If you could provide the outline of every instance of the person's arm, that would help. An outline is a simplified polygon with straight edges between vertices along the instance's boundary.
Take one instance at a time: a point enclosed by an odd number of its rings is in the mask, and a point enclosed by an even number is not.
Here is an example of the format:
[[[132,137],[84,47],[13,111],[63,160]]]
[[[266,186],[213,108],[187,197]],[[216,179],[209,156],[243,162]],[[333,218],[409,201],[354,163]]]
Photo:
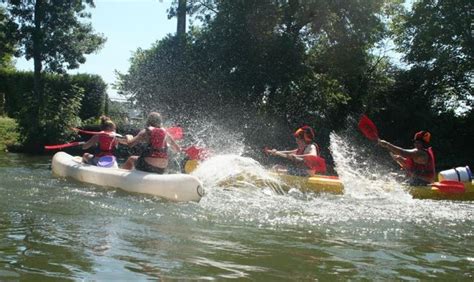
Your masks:
[[[397,155],[391,152],[389,152],[390,155],[395,162],[397,162],[397,163],[400,167],[405,169],[406,167],[406,161],[407,159],[399,155]]]
[[[95,135],[91,137],[86,143],[82,145],[82,149],[85,150],[86,150],[93,146],[97,144],[99,140],[99,135]]]
[[[134,137],[133,137],[130,135],[126,135],[127,142],[125,143],[130,147],[132,147],[144,140],[146,137],[146,131],[147,130],[143,129]]]
[[[166,134],[166,139],[165,141],[169,143],[174,151],[176,152],[180,152],[181,150],[181,148],[171,136],[167,133]]]
[[[419,157],[420,153],[419,150],[415,149],[405,149],[394,145],[384,140],[383,140],[378,139],[378,143],[381,147],[385,148],[390,152],[396,155],[403,156],[401,157],[408,158],[414,158]]]
[[[128,145],[128,142],[127,135],[125,136],[120,138],[119,136],[117,139],[118,143],[124,145]],[[130,134],[130,139],[133,138]]]
[[[267,153],[274,156],[278,156],[284,158],[289,158],[290,155],[296,153],[297,149],[292,150],[288,151],[279,151],[275,149],[270,149],[272,150],[266,150]]]

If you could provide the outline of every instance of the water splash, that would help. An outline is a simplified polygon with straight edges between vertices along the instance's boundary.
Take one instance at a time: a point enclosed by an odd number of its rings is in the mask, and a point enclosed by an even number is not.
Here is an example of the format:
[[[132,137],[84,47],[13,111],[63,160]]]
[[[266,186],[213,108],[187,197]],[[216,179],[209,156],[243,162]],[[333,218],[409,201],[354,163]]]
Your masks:
[[[255,160],[237,155],[217,155],[206,161],[193,173],[204,182],[208,194],[201,200],[199,206],[205,210],[206,219],[215,222],[231,223],[235,221],[246,224],[268,227],[300,226],[306,229],[337,228],[351,233],[372,232],[381,233],[380,224],[391,230],[402,230],[406,224],[420,224],[434,227],[446,224],[458,225],[474,215],[473,211],[464,207],[465,203],[444,201],[420,200],[414,199],[402,188],[402,184],[390,172],[390,168],[385,166],[370,156],[372,152],[365,152],[349,137],[332,133],[330,148],[335,161],[337,171],[345,186],[345,195],[301,193],[296,186],[287,193],[277,193],[273,185],[286,185],[277,178]],[[273,184],[256,181],[261,178]],[[403,233],[398,231],[394,232],[398,234]]]
[[[351,145],[355,143],[350,136],[343,136],[332,132],[330,135],[330,148],[335,164],[335,168],[340,178],[344,184],[345,190],[345,195],[356,198],[391,198],[395,200],[411,200],[411,195],[403,189],[403,185],[396,179],[398,175],[391,173],[389,169],[380,163],[372,156],[366,153],[363,148],[356,145]]]
[[[283,194],[283,191],[281,187],[283,184],[280,180],[252,158],[244,157],[237,155],[217,155],[201,163],[193,174],[202,180],[205,187],[216,188],[222,188],[243,189],[256,191],[267,188],[276,193]]]

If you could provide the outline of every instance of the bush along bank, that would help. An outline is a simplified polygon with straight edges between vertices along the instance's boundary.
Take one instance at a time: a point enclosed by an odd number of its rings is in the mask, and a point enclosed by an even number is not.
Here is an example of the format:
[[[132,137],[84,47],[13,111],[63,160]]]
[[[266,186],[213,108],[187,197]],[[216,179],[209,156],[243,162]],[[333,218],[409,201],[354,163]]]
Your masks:
[[[11,146],[18,143],[19,134],[18,130],[18,126],[15,120],[7,117],[4,117],[0,116],[0,150],[1,152],[6,151],[8,146]]]

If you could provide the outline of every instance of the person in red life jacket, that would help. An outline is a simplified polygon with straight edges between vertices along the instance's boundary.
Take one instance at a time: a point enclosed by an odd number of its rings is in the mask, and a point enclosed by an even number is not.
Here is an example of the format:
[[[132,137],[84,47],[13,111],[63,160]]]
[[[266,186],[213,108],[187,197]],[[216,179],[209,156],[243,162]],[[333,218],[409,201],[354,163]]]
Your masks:
[[[429,144],[430,144],[431,134],[427,131],[418,131],[413,138],[414,145],[414,149],[404,149],[396,146],[384,140],[378,140],[378,144],[389,151],[392,157],[407,173],[410,178],[410,185],[425,185],[435,181],[435,157],[432,149]]]
[[[315,170],[307,166],[304,161],[304,157],[311,156],[319,156],[320,153],[319,146],[313,141],[315,137],[315,132],[310,126],[304,126],[300,128],[293,134],[295,138],[297,144],[297,148],[292,150],[284,151],[279,151],[275,149],[267,149],[265,150],[268,154],[285,158],[290,160],[294,162],[294,165],[287,168],[282,166],[277,165],[273,168],[279,172],[285,172],[292,175],[305,176],[312,176],[315,174]]]
[[[139,156],[133,156],[129,157],[122,167],[122,168],[130,170],[134,167],[138,170],[162,174],[164,173],[168,165],[168,155],[167,151],[169,142],[174,151],[179,152],[181,148],[162,126],[162,119],[160,114],[156,112],[151,112],[147,119],[146,128],[142,130],[134,137],[127,135],[126,137],[128,145],[132,147],[141,142],[147,143],[147,149]]]
[[[115,124],[110,118],[105,116],[100,116],[101,123],[101,127],[102,133],[94,135],[81,147],[85,150],[90,148],[93,146],[98,145],[99,153],[95,154],[85,153],[83,155],[83,162],[94,165],[99,166],[113,167],[117,167],[116,161],[113,152],[116,148],[119,142],[119,141],[115,134],[116,128]]]

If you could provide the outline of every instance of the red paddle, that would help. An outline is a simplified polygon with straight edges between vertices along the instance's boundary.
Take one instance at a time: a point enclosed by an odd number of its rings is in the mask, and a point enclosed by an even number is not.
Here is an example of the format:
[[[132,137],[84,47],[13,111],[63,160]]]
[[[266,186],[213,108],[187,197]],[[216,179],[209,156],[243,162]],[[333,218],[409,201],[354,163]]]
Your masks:
[[[209,154],[209,152],[207,149],[193,145],[183,150],[186,154],[191,160],[202,160],[208,158]]]
[[[166,129],[167,133],[175,140],[182,140],[183,138],[183,131],[181,127],[171,127]]]
[[[463,193],[465,192],[465,187],[463,183],[458,181],[450,180],[442,180],[441,182],[437,182],[431,183],[431,187],[436,187],[440,192],[452,194]]]
[[[373,141],[375,141],[379,139],[377,127],[375,125],[365,114],[363,114],[360,119],[358,125],[358,126],[360,130],[363,134],[364,136]]]
[[[120,138],[124,137],[122,135],[114,132],[96,131],[89,131],[76,128],[70,128],[73,130],[78,132],[79,133],[91,135],[100,135],[102,134],[112,136],[110,137],[115,136]]]
[[[45,150],[50,150],[61,149],[70,147],[79,146],[84,144],[86,143],[82,141],[78,142],[80,141],[76,142],[74,142],[62,144],[54,145],[46,145],[44,146]]]
[[[182,140],[184,136],[183,131],[181,127],[171,127],[166,129],[167,133],[175,140]],[[71,128],[74,130],[80,133],[84,134],[95,135],[103,134],[106,132],[102,131],[89,131],[76,128]],[[114,134],[118,137],[123,137],[122,135],[116,133]]]

